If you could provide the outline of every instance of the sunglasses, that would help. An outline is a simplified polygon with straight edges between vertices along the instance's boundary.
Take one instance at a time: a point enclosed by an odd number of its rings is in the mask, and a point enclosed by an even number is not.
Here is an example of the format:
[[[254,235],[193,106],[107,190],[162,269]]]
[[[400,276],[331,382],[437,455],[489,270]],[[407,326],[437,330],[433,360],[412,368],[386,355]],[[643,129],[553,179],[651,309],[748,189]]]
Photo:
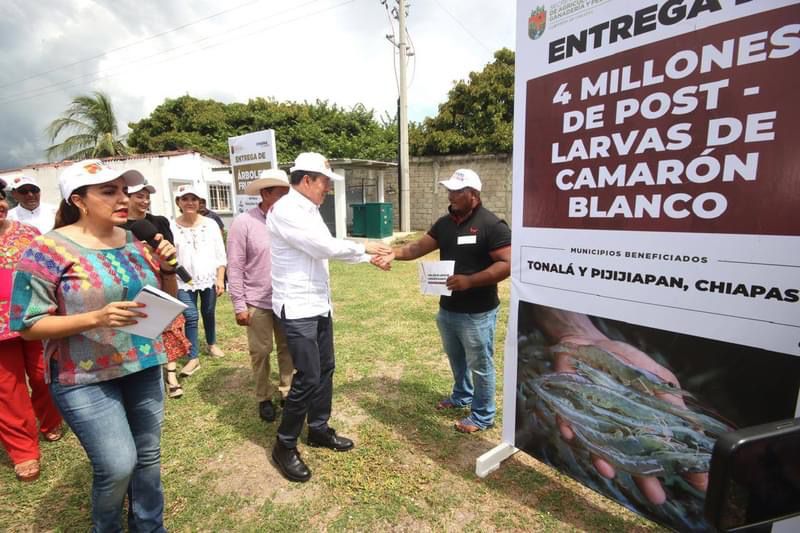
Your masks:
[[[38,194],[40,193],[40,189],[31,187],[24,187],[16,190],[19,194],[23,195],[34,194]]]

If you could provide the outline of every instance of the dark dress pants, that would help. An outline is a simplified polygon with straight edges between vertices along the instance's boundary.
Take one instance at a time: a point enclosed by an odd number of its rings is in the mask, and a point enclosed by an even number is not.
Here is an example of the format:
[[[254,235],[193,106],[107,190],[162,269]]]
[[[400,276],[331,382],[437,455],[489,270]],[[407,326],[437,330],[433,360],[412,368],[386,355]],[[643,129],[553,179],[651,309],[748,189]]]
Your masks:
[[[309,430],[317,432],[327,431],[332,405],[332,379],[335,367],[331,314],[326,315],[297,319],[286,319],[284,315],[278,318],[283,328],[295,370],[290,391],[285,401],[281,422],[277,434],[278,439],[286,448],[295,448],[307,416]]]

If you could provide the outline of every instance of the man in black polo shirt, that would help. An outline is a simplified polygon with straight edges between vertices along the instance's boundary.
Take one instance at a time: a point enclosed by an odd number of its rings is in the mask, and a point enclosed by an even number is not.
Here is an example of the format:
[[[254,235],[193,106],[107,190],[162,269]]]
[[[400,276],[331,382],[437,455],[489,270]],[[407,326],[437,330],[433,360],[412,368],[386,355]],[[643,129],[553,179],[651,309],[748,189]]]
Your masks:
[[[413,260],[440,248],[440,260],[455,260],[454,274],[446,280],[447,288],[453,291],[451,296],[441,296],[437,322],[444,349],[448,356],[454,379],[452,394],[438,403],[437,409],[446,409],[471,407],[470,415],[455,423],[456,430],[471,433],[493,426],[495,411],[495,386],[496,380],[493,356],[497,312],[499,305],[497,283],[508,277],[510,273],[511,232],[507,224],[482,206],[480,197],[481,181],[474,171],[460,168],[447,180],[439,182],[448,189],[449,213],[440,218],[421,239],[401,247],[396,247],[383,260]]]

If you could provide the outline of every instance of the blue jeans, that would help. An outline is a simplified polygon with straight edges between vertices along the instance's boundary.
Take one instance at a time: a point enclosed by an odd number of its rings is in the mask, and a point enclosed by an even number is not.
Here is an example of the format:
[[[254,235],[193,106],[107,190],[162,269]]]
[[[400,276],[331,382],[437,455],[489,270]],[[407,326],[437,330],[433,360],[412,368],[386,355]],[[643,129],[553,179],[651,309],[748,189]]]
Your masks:
[[[470,420],[482,429],[493,425],[496,410],[495,399],[496,378],[493,357],[497,312],[498,308],[482,313],[456,313],[440,308],[437,317],[437,324],[444,349],[448,356],[454,380],[453,390],[449,400],[457,406],[471,406]]]
[[[189,359],[194,359],[198,357],[198,329],[199,315],[202,315],[206,341],[208,345],[216,345],[215,320],[216,292],[214,287],[205,289],[188,291],[179,289],[177,293],[177,298],[182,302],[188,306],[183,313],[185,320],[185,334],[191,344],[191,350],[189,354]],[[200,301],[200,311],[198,314],[197,300],[199,295]]]
[[[160,473],[160,447],[161,427],[164,413],[162,375],[161,366],[156,366],[120,378],[87,385],[61,386],[57,380],[58,372],[53,363],[50,388],[53,399],[64,419],[75,434],[86,452],[93,469],[92,500],[92,532],[113,532],[122,531],[121,517],[124,498],[127,492],[129,502],[128,525],[129,531],[165,532],[163,524],[164,501]]]

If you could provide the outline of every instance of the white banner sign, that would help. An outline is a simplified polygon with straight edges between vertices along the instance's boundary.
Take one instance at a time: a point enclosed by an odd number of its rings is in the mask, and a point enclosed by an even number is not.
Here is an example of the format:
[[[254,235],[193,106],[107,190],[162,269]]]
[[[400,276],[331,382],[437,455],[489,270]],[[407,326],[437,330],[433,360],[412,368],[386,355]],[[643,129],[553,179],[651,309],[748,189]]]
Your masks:
[[[504,439],[641,514],[679,531],[709,529],[702,514],[711,448],[719,435],[735,429],[795,415],[800,374],[800,146],[798,93],[800,65],[800,6],[796,0],[558,0],[518,1],[515,86],[512,293],[506,360],[504,415]]]

